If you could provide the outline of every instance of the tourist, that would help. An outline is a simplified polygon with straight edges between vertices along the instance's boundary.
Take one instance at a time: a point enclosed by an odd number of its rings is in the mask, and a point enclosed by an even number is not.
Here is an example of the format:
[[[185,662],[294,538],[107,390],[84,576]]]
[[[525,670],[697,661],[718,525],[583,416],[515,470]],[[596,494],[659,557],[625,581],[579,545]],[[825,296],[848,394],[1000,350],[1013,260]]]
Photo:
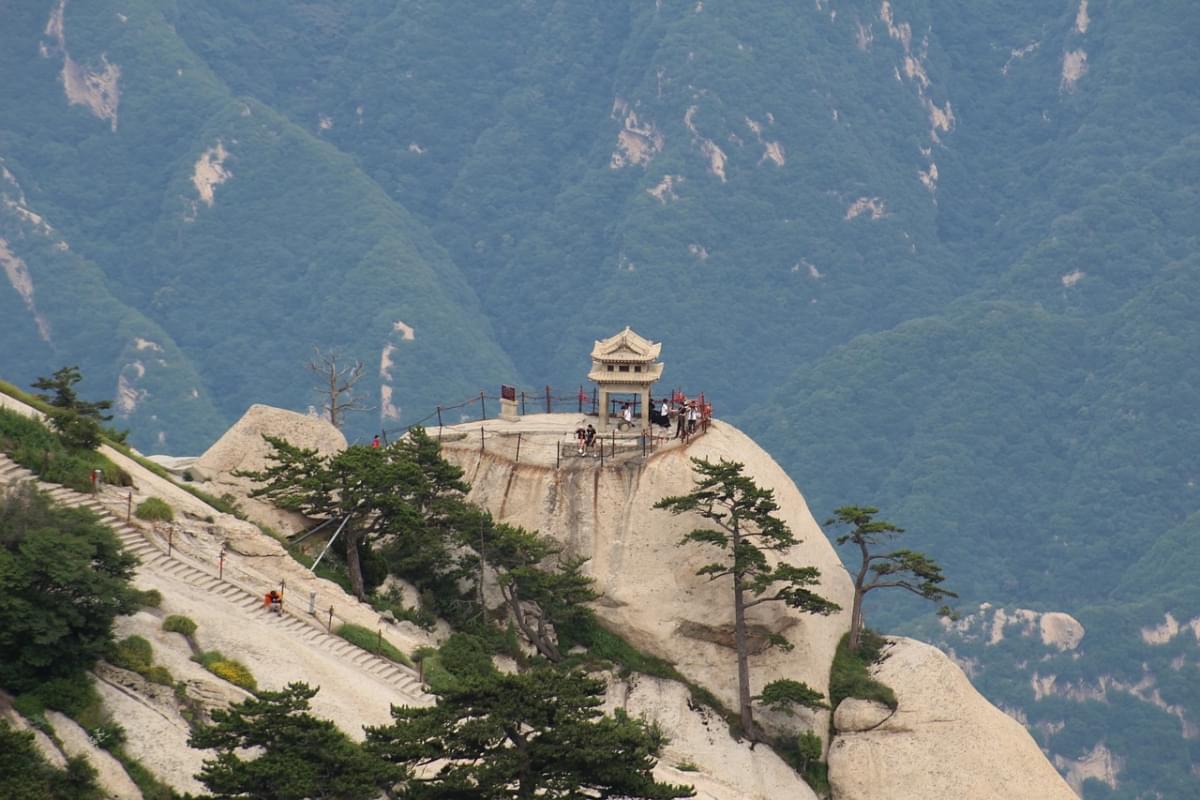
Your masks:
[[[575,435],[577,447],[577,454],[580,458],[584,455],[587,433],[585,429],[579,426],[575,431]],[[589,423],[589,429],[591,426]]]
[[[632,428],[632,410],[630,402],[624,402],[622,409],[622,422],[621,424],[622,428],[629,427],[627,428]]]
[[[677,411],[676,422],[676,429],[674,438],[686,439],[687,425],[687,404],[686,397],[682,396],[680,400],[680,404]]]
[[[591,452],[594,458],[598,458],[599,456],[595,451],[596,435],[597,433],[593,425],[589,423],[586,428],[585,441],[586,448],[588,452]]]

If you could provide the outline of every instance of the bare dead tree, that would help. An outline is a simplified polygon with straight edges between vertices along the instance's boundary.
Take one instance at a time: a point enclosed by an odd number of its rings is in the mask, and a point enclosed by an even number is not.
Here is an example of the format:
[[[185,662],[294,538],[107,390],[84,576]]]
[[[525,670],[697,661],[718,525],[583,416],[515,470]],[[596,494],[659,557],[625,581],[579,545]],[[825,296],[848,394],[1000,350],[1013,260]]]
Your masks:
[[[348,361],[341,352],[335,349],[323,352],[320,347],[314,346],[314,358],[307,363],[307,368],[320,380],[314,387],[314,392],[321,397],[321,407],[324,414],[334,426],[340,428],[346,413],[369,410],[368,406],[353,397],[353,387],[364,375],[365,366],[361,360]]]

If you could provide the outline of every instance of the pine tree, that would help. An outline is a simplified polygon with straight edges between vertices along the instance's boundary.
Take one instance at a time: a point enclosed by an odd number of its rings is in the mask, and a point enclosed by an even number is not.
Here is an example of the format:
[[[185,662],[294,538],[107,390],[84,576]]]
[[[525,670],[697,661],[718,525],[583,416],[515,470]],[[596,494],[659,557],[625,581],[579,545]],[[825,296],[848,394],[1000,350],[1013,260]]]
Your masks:
[[[750,686],[746,614],[752,607],[771,602],[781,602],[804,613],[829,614],[840,609],[837,604],[821,596],[810,588],[819,584],[820,572],[817,567],[793,565],[781,560],[770,563],[766,553],[783,553],[799,542],[785,522],[775,515],[779,508],[772,490],[760,488],[744,471],[743,464],[722,459],[717,463],[693,457],[692,463],[697,476],[697,488],[688,494],[664,498],[654,505],[675,514],[694,513],[706,520],[712,527],[698,528],[685,535],[679,545],[697,544],[718,549],[721,554],[717,560],[703,566],[697,574],[715,580],[730,578],[734,604],[734,627],[738,674],[739,713],[743,730],[752,739],[756,738]],[[794,691],[795,687],[784,687],[771,694],[764,688],[764,696],[788,696],[804,705],[820,704],[810,694]],[[770,644],[791,647],[783,637],[775,635]]]
[[[438,705],[428,708],[392,707],[393,724],[367,729],[367,748],[392,763],[410,765],[415,771],[400,796],[408,800],[435,800],[529,798],[548,800],[580,800],[595,798],[663,799],[694,796],[691,787],[657,782],[651,775],[665,738],[658,729],[619,711],[612,717],[602,713],[604,683],[581,672],[542,667],[518,675],[501,674],[490,667],[457,678],[452,685],[436,690]]]
[[[901,549],[885,553],[875,553],[871,550],[886,541],[903,534],[904,530],[887,521],[874,519],[879,509],[871,507],[845,506],[836,509],[833,517],[825,522],[825,526],[850,526],[851,530],[835,539],[839,547],[849,542],[858,548],[861,556],[859,568],[854,575],[854,595],[848,646],[853,651],[858,651],[864,622],[863,599],[868,592],[881,588],[900,588],[934,602],[957,594],[939,586],[944,580],[940,566],[923,552]]]
[[[302,800],[306,798],[337,798],[341,800],[372,800],[407,774],[402,765],[388,764],[352,741],[331,722],[308,714],[309,702],[318,690],[301,683],[292,683],[279,692],[264,691],[225,710],[212,711],[213,724],[198,727],[188,740],[191,747],[216,749],[217,757],[205,761],[198,778],[218,800],[249,797],[258,800]],[[255,748],[256,756],[247,758],[247,748]]]

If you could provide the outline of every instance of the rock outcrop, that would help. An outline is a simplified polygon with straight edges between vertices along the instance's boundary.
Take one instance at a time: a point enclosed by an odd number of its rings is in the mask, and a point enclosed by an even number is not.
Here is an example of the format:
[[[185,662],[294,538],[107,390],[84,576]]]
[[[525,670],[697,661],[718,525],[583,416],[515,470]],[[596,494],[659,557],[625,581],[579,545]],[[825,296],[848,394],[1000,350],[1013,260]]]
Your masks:
[[[540,456],[547,442],[555,446],[581,422],[572,415],[538,415],[513,423],[488,419],[485,434],[495,434],[497,444],[479,449],[478,424],[469,425],[471,436],[443,449],[446,457],[462,466],[472,487],[470,498],[503,520],[559,539],[571,554],[590,558],[586,568],[603,594],[596,609],[603,622],[639,648],[673,662],[684,676],[710,689],[727,706],[736,708],[736,663],[732,640],[732,594],[727,581],[711,581],[695,574],[717,554],[701,546],[677,546],[684,535],[704,522],[696,515],[675,516],[652,508],[660,498],[688,493],[695,487],[691,457],[739,461],[760,485],[774,490],[783,518],[801,542],[783,557],[795,564],[817,566],[821,571],[820,593],[844,607],[842,612],[827,616],[802,615],[773,602],[750,610],[749,619],[757,632],[783,634],[795,650],[759,648],[751,658],[752,691],[756,693],[767,683],[780,677],[803,681],[826,693],[830,666],[839,639],[847,629],[852,590],[848,575],[793,482],[765,451],[735,427],[719,421],[687,447],[670,446],[646,458],[602,466],[596,459],[567,459],[557,470],[552,449],[548,465]],[[800,720],[763,713],[760,721],[781,731],[810,726],[820,734],[827,729],[827,711]],[[508,428],[525,436],[519,464],[514,462],[498,442]]]
[[[205,489],[216,496],[232,494],[249,517],[256,521],[286,533],[303,528],[306,520],[299,515],[286,512],[248,496],[254,484],[247,479],[234,475],[234,471],[259,471],[271,466],[268,456],[271,451],[270,445],[263,439],[264,435],[283,438],[295,446],[316,450],[323,455],[343,450],[347,444],[342,433],[325,419],[256,403],[201,456],[186,469],[194,478],[205,483]]]
[[[837,800],[909,800],[913,798],[954,798],[958,800],[1077,800],[1076,795],[1045,757],[1025,728],[986,701],[971,685],[962,671],[945,654],[933,647],[910,639],[894,639],[885,652],[885,659],[874,668],[875,677],[893,689],[900,704],[895,712],[861,700],[843,700],[834,716],[836,732],[828,755],[830,783]]]

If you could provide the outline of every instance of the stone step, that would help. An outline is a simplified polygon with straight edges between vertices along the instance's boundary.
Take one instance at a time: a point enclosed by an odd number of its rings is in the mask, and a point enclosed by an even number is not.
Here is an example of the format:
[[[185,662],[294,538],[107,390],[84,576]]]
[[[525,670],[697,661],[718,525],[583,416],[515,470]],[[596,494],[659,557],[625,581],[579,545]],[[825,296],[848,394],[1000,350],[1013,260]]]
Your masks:
[[[31,480],[60,504],[90,510],[111,527],[125,548],[139,559],[141,567],[188,583],[240,606],[248,616],[266,620],[278,625],[309,646],[322,648],[364,672],[387,681],[413,700],[424,698],[425,692],[415,673],[405,666],[380,657],[326,631],[317,621],[295,617],[288,614],[277,615],[261,606],[261,598],[204,570],[173,556],[168,556],[160,544],[147,538],[147,532],[117,515],[91,494],[78,492],[66,487],[37,480],[31,471],[0,455],[0,485]]]

